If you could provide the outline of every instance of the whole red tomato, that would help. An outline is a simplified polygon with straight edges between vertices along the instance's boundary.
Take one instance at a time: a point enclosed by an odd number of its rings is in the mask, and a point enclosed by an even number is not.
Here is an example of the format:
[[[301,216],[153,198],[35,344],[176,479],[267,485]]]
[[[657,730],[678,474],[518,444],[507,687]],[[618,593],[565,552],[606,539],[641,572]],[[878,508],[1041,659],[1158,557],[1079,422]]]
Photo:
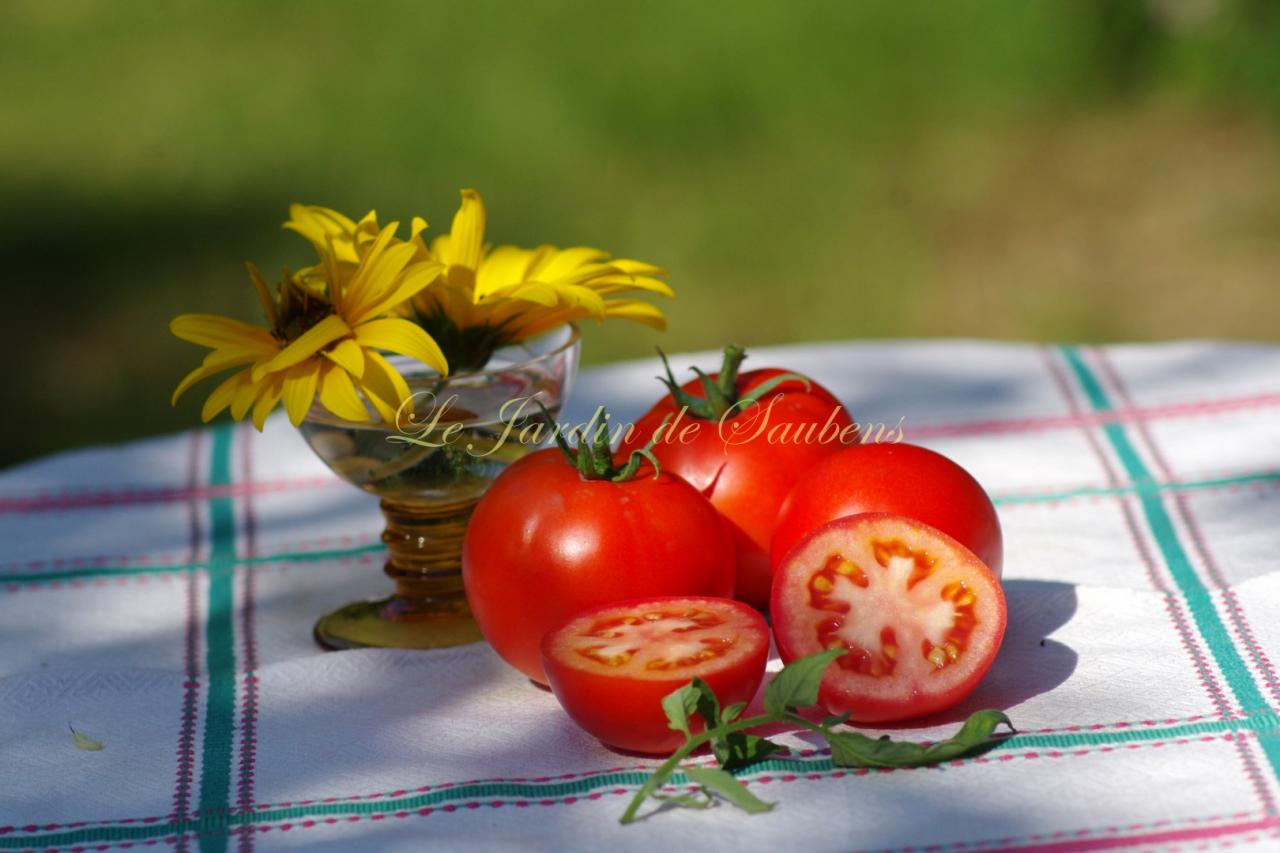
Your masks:
[[[983,488],[965,469],[943,455],[918,446],[903,444],[868,444],[846,448],[820,461],[797,482],[781,507],[771,546],[772,561],[775,571],[787,555],[806,535],[834,519],[864,513],[890,513],[918,520],[945,533],[969,549],[999,577],[1002,565],[1002,534],[995,508]]]
[[[584,441],[576,451],[552,448],[533,453],[510,466],[492,484],[469,521],[463,545],[462,571],[467,597],[481,631],[501,657],[534,680],[546,684],[539,644],[548,630],[585,609],[633,598],[679,595],[729,597],[734,583],[733,539],[713,506],[690,484],[666,472],[656,475],[649,463],[621,471],[612,464],[606,442],[592,447]]]
[[[639,447],[652,439],[665,419],[672,420],[652,449],[663,469],[679,475],[704,494],[731,525],[737,557],[737,576],[734,597],[762,610],[768,606],[771,578],[769,548],[779,508],[795,482],[818,461],[856,440],[853,421],[832,394],[816,383],[780,369],[769,368],[737,373],[745,352],[733,345],[726,347],[722,371],[677,386],[668,366],[666,383],[671,391],[635,424],[622,441],[623,451]]]

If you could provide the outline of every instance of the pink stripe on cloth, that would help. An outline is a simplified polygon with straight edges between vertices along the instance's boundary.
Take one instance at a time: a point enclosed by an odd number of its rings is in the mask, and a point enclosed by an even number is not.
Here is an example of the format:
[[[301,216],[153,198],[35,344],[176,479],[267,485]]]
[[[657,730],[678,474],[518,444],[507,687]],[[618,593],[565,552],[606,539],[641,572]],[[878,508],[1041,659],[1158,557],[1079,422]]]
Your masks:
[[[1126,528],[1154,589],[1163,596],[1168,614],[1205,690],[1222,717],[1231,716],[1233,712],[1222,686],[1218,680],[1205,653],[1190,625],[1190,621],[1179,598],[1161,576],[1158,564],[1143,533],[1127,495],[1120,503]],[[1040,352],[1052,378],[1072,413],[1083,411],[1062,365],[1050,350],[1042,348]],[[1120,481],[1119,475],[1093,429],[1082,425],[1081,431],[1105,473],[1108,483],[1114,484]]]
[[[259,698],[257,670],[256,610],[256,573],[252,570],[241,572],[242,594],[240,605],[243,678],[242,706],[240,712],[240,750],[239,773],[236,789],[236,808],[243,813],[253,812],[256,764],[258,704]],[[245,556],[251,558],[258,556],[257,527],[253,492],[243,495]],[[241,431],[241,479],[246,482],[252,482],[253,463],[251,426],[246,423]],[[254,834],[249,831],[240,832],[237,846],[240,853],[251,853],[254,847]]]
[[[1280,831],[1280,817],[1268,817],[1260,819],[1224,825],[1176,829],[1126,836],[1119,835],[1095,838],[1055,841],[1049,843],[998,847],[997,849],[1030,853],[1084,853],[1090,851],[1196,841],[1208,841],[1253,833],[1257,833],[1274,838]],[[941,845],[938,850],[946,849],[946,845]]]
[[[1109,423],[1126,423],[1150,420],[1197,416],[1280,405],[1280,393],[1265,393],[1240,397],[1143,407],[1131,405],[1104,412],[1085,412],[1074,410],[1066,415],[1030,417],[1017,419],[994,419],[981,421],[926,424],[915,426],[905,425],[904,429],[912,437],[938,437],[1098,426]]]
[[[1234,591],[1223,575],[1194,516],[1189,501],[1179,493],[1175,498],[1175,506],[1210,581],[1220,591],[1228,618],[1237,636],[1265,683],[1277,707],[1280,707],[1280,680],[1271,661],[1261,648]],[[1125,383],[1103,349],[1096,347],[1096,359],[1107,382],[1128,406],[1133,403]],[[1150,451],[1162,479],[1170,479],[1175,476],[1173,468],[1156,442],[1153,432],[1144,424],[1137,424],[1138,433]]]
[[[113,567],[140,567],[173,565],[184,566],[200,560],[190,559],[185,551],[181,556],[174,553],[141,554],[132,556],[112,555],[96,555],[29,560],[0,564],[0,581],[7,574],[22,574],[43,569],[56,570]],[[310,551],[359,547],[376,543],[380,540],[379,534],[362,533],[325,536],[293,542],[282,547],[279,554],[304,554]],[[196,500],[193,505],[200,506]]]
[[[1233,590],[1220,571],[1195,520],[1185,495],[1175,493],[1173,503],[1209,580],[1220,592],[1228,619],[1239,643],[1243,646],[1275,700],[1280,704],[1280,686],[1270,661],[1261,649]],[[1261,803],[1268,813],[1276,813],[1276,802],[1269,783],[1262,773],[1247,743],[1243,739],[1236,741],[1236,748],[1246,773]],[[1102,347],[1094,347],[1092,351],[1103,380],[1125,405],[1132,406],[1134,402],[1125,383]],[[1147,424],[1138,421],[1135,425],[1137,434],[1150,453],[1161,479],[1168,480],[1176,475]]]
[[[16,514],[32,512],[53,512],[109,506],[201,500],[223,497],[238,497],[248,493],[265,493],[345,484],[336,476],[320,476],[214,486],[202,485],[78,492],[48,495],[0,497],[0,514]]]
[[[173,803],[175,820],[188,820],[194,774],[195,736],[197,724],[196,709],[199,692],[199,604],[198,599],[199,573],[190,573],[187,577],[184,597],[185,621],[183,664],[184,668],[183,697],[176,760],[177,765]],[[198,562],[203,539],[202,512],[204,507],[201,502],[193,500],[189,502],[189,543],[188,562]],[[189,486],[194,488],[199,478],[199,465],[203,432],[191,432],[189,444],[188,472]],[[176,845],[179,853],[187,849],[186,842]]]
[[[1140,407],[1132,405],[1106,412],[1085,412],[1077,409],[1068,414],[906,426],[910,439],[1086,427],[1116,422],[1140,422],[1148,420],[1199,416],[1280,405],[1280,391],[1247,396]],[[113,505],[180,501],[299,489],[343,484],[337,476],[315,476],[258,482],[246,482],[223,486],[204,486],[107,489],[96,491],[77,491],[0,497],[0,513],[52,512]]]

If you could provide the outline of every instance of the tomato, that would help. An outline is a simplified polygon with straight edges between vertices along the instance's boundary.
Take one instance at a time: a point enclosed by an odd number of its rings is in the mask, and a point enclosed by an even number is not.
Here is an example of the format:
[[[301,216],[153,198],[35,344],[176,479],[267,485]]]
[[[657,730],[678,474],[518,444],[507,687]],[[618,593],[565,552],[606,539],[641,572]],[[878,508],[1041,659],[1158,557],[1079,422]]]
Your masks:
[[[632,598],[660,595],[732,595],[734,562],[732,538],[715,509],[694,487],[668,473],[657,476],[646,463],[626,482],[586,478],[558,448],[532,453],[508,467],[492,484],[470,518],[463,543],[462,572],[467,597],[481,631],[501,657],[536,681],[546,683],[538,645],[548,629],[586,608]]]
[[[999,577],[1002,567],[1002,534],[995,508],[984,490],[968,472],[946,457],[928,449],[906,444],[865,444],[844,449],[818,462],[792,489],[781,507],[771,546],[772,563],[776,570],[791,549],[808,533],[839,517],[869,512],[891,513],[915,518],[955,538],[974,553]]]
[[[830,714],[849,712],[854,721],[868,723],[896,721],[937,712],[958,703],[971,692],[994,661],[1006,626],[1006,603],[998,578],[981,560],[952,537],[916,520],[878,512],[840,518],[818,529],[790,551],[775,575],[771,611],[778,650],[784,663],[827,648],[849,649],[825,671],[818,700]]]
[[[800,378],[786,379],[750,403],[753,394],[769,383],[795,374],[772,368],[736,373],[743,354],[740,348],[728,347],[724,369],[708,378],[723,391],[723,412],[707,405],[707,391],[699,378],[675,389],[673,379],[667,380],[673,390],[634,424],[621,445],[625,451],[649,442],[668,416],[673,423],[652,449],[664,469],[679,475],[705,494],[731,525],[737,556],[736,598],[762,609],[767,606],[771,580],[769,548],[779,508],[795,482],[818,461],[856,439],[853,422],[832,394],[814,382]],[[744,399],[749,404],[733,406]],[[681,417],[681,407],[690,407]]]
[[[662,597],[629,601],[588,610],[548,633],[542,643],[542,657],[551,688],[572,720],[610,747],[649,754],[670,753],[684,742],[683,734],[670,729],[660,701],[696,676],[708,682],[723,707],[752,699],[763,677],[769,651],[769,629],[760,614],[743,604],[724,598],[688,597]],[[702,730],[702,720],[693,714],[691,729]]]

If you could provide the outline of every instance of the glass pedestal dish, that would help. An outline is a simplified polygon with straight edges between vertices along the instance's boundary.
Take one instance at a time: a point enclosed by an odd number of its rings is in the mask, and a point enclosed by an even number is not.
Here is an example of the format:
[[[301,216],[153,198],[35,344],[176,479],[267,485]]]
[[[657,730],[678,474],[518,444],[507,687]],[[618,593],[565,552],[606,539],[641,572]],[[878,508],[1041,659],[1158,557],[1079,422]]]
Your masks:
[[[380,498],[386,525],[382,538],[389,551],[384,570],[395,586],[390,597],[352,603],[322,617],[313,628],[316,641],[327,650],[369,647],[440,648],[482,640],[466,600],[461,577],[461,549],[467,521],[487,487],[507,465],[529,452],[548,432],[524,429],[542,420],[539,402],[555,417],[569,393],[579,354],[578,329],[565,325],[541,337],[497,350],[482,371],[443,377],[419,361],[391,358],[410,386],[412,401],[403,405],[396,424],[351,422],[337,418],[316,403],[299,429],[312,450],[344,480]]]

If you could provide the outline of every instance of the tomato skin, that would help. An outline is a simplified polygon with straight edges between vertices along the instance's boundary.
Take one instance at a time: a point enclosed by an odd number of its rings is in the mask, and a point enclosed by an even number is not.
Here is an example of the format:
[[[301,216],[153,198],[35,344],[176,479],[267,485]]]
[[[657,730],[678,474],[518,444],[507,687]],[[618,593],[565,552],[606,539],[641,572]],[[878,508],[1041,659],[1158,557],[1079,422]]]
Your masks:
[[[780,505],[794,484],[812,465],[843,447],[839,433],[854,424],[835,396],[816,383],[805,384],[797,380],[784,382],[751,407],[719,423],[686,416],[652,448],[663,468],[684,478],[705,495],[731,525],[737,557],[736,598],[762,610],[767,606],[772,577],[769,547]],[[669,393],[640,418],[625,436],[621,448],[626,451],[644,446],[668,415],[674,419],[680,410]],[[739,397],[786,371],[769,367],[739,374],[736,387]],[[817,441],[768,441],[769,431],[810,426]],[[681,386],[691,396],[706,397],[699,379]],[[681,425],[697,425],[688,442],[679,441]],[[824,440],[820,432],[829,421],[832,425]],[[851,429],[843,440],[856,440]]]
[[[979,483],[963,468],[943,455],[913,444],[863,444],[847,448],[820,461],[801,478],[783,501],[771,545],[772,564],[775,571],[787,555],[806,535],[836,518],[872,512],[892,513],[916,519],[949,535],[970,549],[999,577],[1002,571],[1003,550],[1001,529],[995,507]]]
[[[860,619],[873,637],[885,628],[894,629],[894,667],[885,676],[851,672],[840,665],[850,656],[835,661],[823,676],[818,702],[829,714],[849,713],[852,721],[863,723],[893,722],[924,716],[956,705],[971,693],[994,662],[1007,625],[1007,606],[998,577],[968,549],[948,535],[917,520],[882,512],[841,517],[815,530],[792,549],[775,574],[771,605],[775,642],[784,664],[824,649],[821,631],[836,616],[853,624]],[[882,578],[892,576],[887,566],[875,562],[868,543],[878,540],[904,542],[916,553],[936,559],[937,578],[921,580],[897,596],[886,596],[873,577],[864,608],[858,608],[859,593],[848,587],[854,602],[845,614],[814,606],[814,577],[834,552]],[[954,580],[964,584],[963,592],[973,592],[972,625],[960,644],[960,652],[951,665],[939,668],[922,662],[924,651],[919,642],[929,609],[947,600],[933,594]],[[956,620],[959,625],[960,610],[951,610]]]
[[[671,730],[660,700],[697,676],[707,682],[723,707],[739,702],[750,702],[763,679],[769,652],[769,628],[759,613],[748,606],[729,599],[679,596],[638,599],[590,610],[576,616],[546,634],[542,644],[543,663],[552,691],[571,718],[582,728],[612,748],[653,755],[670,754],[684,742],[684,734]],[[681,668],[657,678],[609,674],[576,667],[562,649],[565,632],[598,614],[629,608],[690,604],[732,609],[735,616],[737,641],[746,647],[742,656],[728,665]],[[705,727],[697,714],[690,715],[691,730],[696,733]]]
[[[558,448],[534,452],[511,465],[491,485],[470,519],[463,543],[462,572],[467,598],[482,633],[502,658],[537,682],[546,683],[539,648],[543,635],[557,623],[588,608],[630,598],[663,595],[702,595],[726,597],[732,594],[734,561],[731,535],[711,504],[686,482],[665,472],[655,478],[647,464],[627,483],[583,479]]]

